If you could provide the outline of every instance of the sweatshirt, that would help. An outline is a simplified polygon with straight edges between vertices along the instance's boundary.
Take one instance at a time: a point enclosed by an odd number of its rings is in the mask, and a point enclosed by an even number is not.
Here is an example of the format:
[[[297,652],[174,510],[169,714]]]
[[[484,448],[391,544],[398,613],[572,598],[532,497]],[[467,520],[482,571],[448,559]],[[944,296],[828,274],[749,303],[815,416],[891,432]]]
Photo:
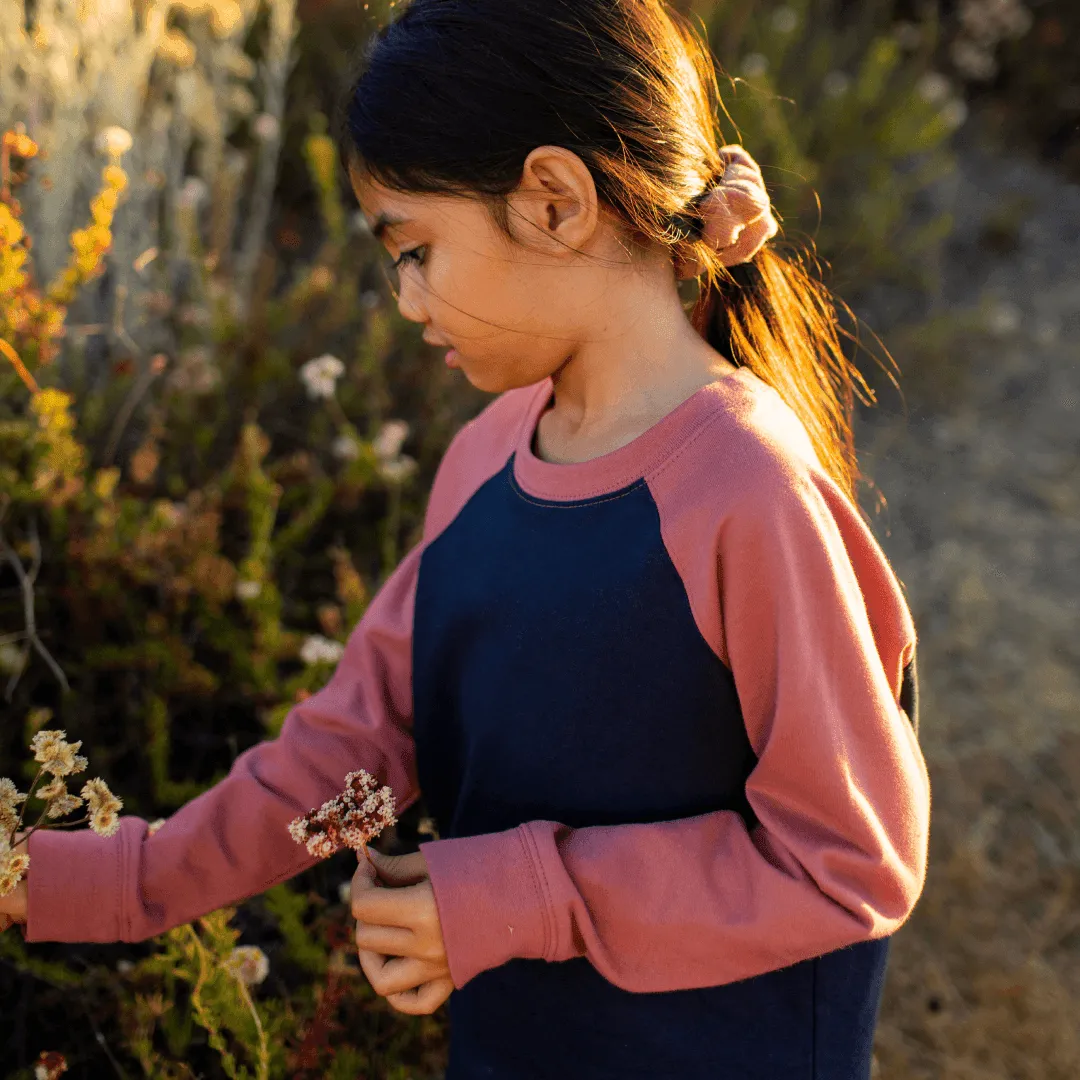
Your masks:
[[[592,460],[558,465],[535,455],[536,423],[552,402],[552,379],[501,394],[457,433],[436,471],[421,537],[374,596],[326,687],[290,710],[279,736],[239,754],[227,778],[180,809],[152,836],[145,821],[127,815],[111,839],[88,832],[42,831],[31,836],[27,941],[140,941],[291,878],[316,862],[286,831],[287,822],[339,793],[347,771],[364,768],[393,789],[399,813],[423,795],[440,837],[419,845],[428,865],[452,977],[449,1080],[658,1080],[867,1080],[891,936],[911,915],[926,876],[931,787],[918,740],[916,631],[899,581],[856,507],[822,467],[803,424],[776,391],[745,367],[699,389],[637,438]]]

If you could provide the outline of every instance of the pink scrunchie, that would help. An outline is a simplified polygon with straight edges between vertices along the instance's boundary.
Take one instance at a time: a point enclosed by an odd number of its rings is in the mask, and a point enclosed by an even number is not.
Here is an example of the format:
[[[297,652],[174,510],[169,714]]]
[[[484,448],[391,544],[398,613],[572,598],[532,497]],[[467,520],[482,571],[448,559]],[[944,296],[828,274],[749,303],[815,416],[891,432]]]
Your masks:
[[[722,177],[700,203],[699,210],[705,221],[704,241],[710,243],[717,251],[723,265],[728,267],[750,261],[778,231],[779,227],[771,209],[771,203],[758,164],[741,145],[732,144],[721,148],[720,154],[726,164]],[[680,260],[677,269],[678,279],[694,277],[703,272],[704,267],[700,260]]]

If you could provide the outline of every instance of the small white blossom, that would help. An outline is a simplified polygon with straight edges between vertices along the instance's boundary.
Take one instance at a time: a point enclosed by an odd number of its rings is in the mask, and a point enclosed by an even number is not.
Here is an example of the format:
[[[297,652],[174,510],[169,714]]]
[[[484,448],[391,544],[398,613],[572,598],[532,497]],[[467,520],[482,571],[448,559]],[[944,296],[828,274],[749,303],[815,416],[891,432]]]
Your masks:
[[[334,397],[336,390],[336,382],[344,373],[345,367],[341,360],[329,354],[325,354],[304,364],[300,370],[300,376],[304,383],[309,397],[313,399],[328,399]]]
[[[358,459],[361,452],[361,448],[357,440],[348,435],[341,435],[335,439],[332,445],[331,450],[334,456],[340,459],[349,461]]]
[[[997,336],[1005,336],[1014,332],[1019,328],[1021,321],[1021,313],[1019,308],[1014,304],[1008,301],[1000,301],[990,311],[987,318],[987,326],[990,331]]]
[[[921,76],[916,85],[915,89],[917,94],[921,99],[929,104],[940,104],[947,100],[951,92],[951,84],[945,76],[938,72],[930,71]]]
[[[851,82],[851,77],[841,71],[835,70],[826,74],[822,82],[822,92],[826,97],[835,99],[841,97],[848,92]]]
[[[269,961],[265,953],[259,948],[255,946],[239,946],[234,948],[224,964],[225,969],[235,978],[249,986],[256,985],[264,981],[269,973]]]
[[[791,7],[783,6],[776,9],[772,16],[771,21],[774,29],[779,33],[786,34],[793,32],[798,25],[799,21],[798,13]]]
[[[341,643],[330,640],[320,635],[313,635],[308,637],[300,651],[300,656],[306,665],[313,665],[321,662],[328,663],[337,663],[343,654],[345,648]]]
[[[264,142],[277,138],[280,132],[280,123],[274,115],[265,112],[259,114],[253,122],[252,127],[253,132],[257,138]]]
[[[951,129],[955,130],[963,125],[968,116],[968,106],[961,98],[954,98],[947,103],[942,110],[941,115]]]
[[[917,49],[922,44],[923,33],[918,24],[902,21],[895,24],[893,31],[896,42],[903,48],[909,50]]]
[[[996,75],[998,68],[997,62],[989,50],[969,40],[959,39],[950,48],[950,57],[957,71],[965,78],[972,81],[987,81]]]
[[[403,482],[415,473],[419,464],[411,457],[404,455],[394,460],[381,462],[378,468],[379,475],[389,483],[395,484]]]
[[[384,424],[372,445],[377,456],[381,459],[387,460],[396,458],[410,432],[410,425],[405,420],[392,420]]]
[[[184,208],[194,208],[200,206],[207,198],[209,194],[208,184],[198,176],[188,176],[180,190],[177,197],[178,204]]]
[[[238,599],[243,600],[252,600],[258,597],[262,590],[262,585],[259,581],[245,580],[241,580],[236,583],[235,592]]]
[[[119,959],[116,964],[116,971],[121,974],[128,974],[134,970],[135,964],[131,961],[127,959]]]
[[[114,125],[103,129],[97,136],[95,140],[95,147],[99,153],[104,153],[114,156],[120,156],[130,150],[133,144],[132,137],[128,131],[122,127]]]
[[[761,52],[754,52],[744,57],[741,64],[741,68],[744,74],[750,78],[757,78],[763,76],[768,70],[769,66],[768,59]]]

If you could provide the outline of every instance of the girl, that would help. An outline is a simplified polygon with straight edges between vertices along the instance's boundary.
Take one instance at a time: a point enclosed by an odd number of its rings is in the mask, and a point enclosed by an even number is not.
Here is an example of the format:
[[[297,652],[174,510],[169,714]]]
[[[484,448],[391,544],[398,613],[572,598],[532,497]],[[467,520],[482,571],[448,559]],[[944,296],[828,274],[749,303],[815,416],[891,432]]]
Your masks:
[[[423,794],[441,835],[401,860],[375,856],[387,889],[363,860],[353,884],[359,957],[375,988],[404,1012],[428,1013],[450,999],[450,1079],[854,1080],[867,1078],[890,937],[912,912],[926,877],[930,791],[917,736],[915,629],[899,583],[858,509],[850,415],[853,378],[825,289],[771,242],[778,229],[758,167],[742,147],[718,145],[718,84],[707,45],[663,0],[415,0],[373,39],[339,117],[342,154],[365,218],[396,260],[399,308],[473,385],[497,396],[453,438],[433,482],[422,539],[379,590],[326,688],[292,710],[279,737],[241,754],[228,777],[149,835],[147,822],[128,816],[114,838],[43,830],[29,838],[28,941],[139,941],[292,877],[314,862],[287,834],[287,822],[339,792],[345,772],[364,768],[392,787],[402,810]],[[704,288],[688,318],[676,281],[697,277]]]

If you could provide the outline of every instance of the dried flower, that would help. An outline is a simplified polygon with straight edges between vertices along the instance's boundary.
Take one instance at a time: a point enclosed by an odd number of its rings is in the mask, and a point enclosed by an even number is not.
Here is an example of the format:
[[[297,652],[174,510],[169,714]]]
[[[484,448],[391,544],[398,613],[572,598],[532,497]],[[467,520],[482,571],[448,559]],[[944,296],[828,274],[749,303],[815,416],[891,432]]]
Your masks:
[[[10,894],[16,887],[30,865],[30,857],[26,852],[9,849],[0,854],[0,897]]]
[[[80,794],[87,801],[90,817],[90,828],[97,834],[104,837],[110,837],[120,829],[118,814],[124,803],[113,795],[103,780],[96,778],[86,782]]]
[[[305,384],[308,395],[313,399],[328,399],[335,396],[337,380],[344,374],[345,366],[341,360],[329,354],[325,354],[304,364],[300,370],[300,376]]]
[[[305,844],[309,853],[319,858],[327,858],[345,846],[361,852],[386,827],[396,823],[393,794],[389,786],[376,787],[378,781],[363,769],[348,774],[345,779],[345,789],[342,794],[289,823],[288,830],[295,842]]]
[[[82,800],[68,792],[65,780],[58,776],[48,784],[38,789],[35,797],[47,802],[46,813],[47,817],[54,819],[65,815],[77,809],[83,805]]]
[[[264,951],[255,946],[239,946],[233,949],[223,966],[228,973],[248,986],[256,985],[264,981],[269,972],[269,961]]]
[[[67,743],[66,732],[62,730],[46,730],[37,732],[30,744],[36,760],[42,765],[43,770],[56,776],[64,776],[84,771],[88,763],[86,758],[75,754],[83,742]]]

